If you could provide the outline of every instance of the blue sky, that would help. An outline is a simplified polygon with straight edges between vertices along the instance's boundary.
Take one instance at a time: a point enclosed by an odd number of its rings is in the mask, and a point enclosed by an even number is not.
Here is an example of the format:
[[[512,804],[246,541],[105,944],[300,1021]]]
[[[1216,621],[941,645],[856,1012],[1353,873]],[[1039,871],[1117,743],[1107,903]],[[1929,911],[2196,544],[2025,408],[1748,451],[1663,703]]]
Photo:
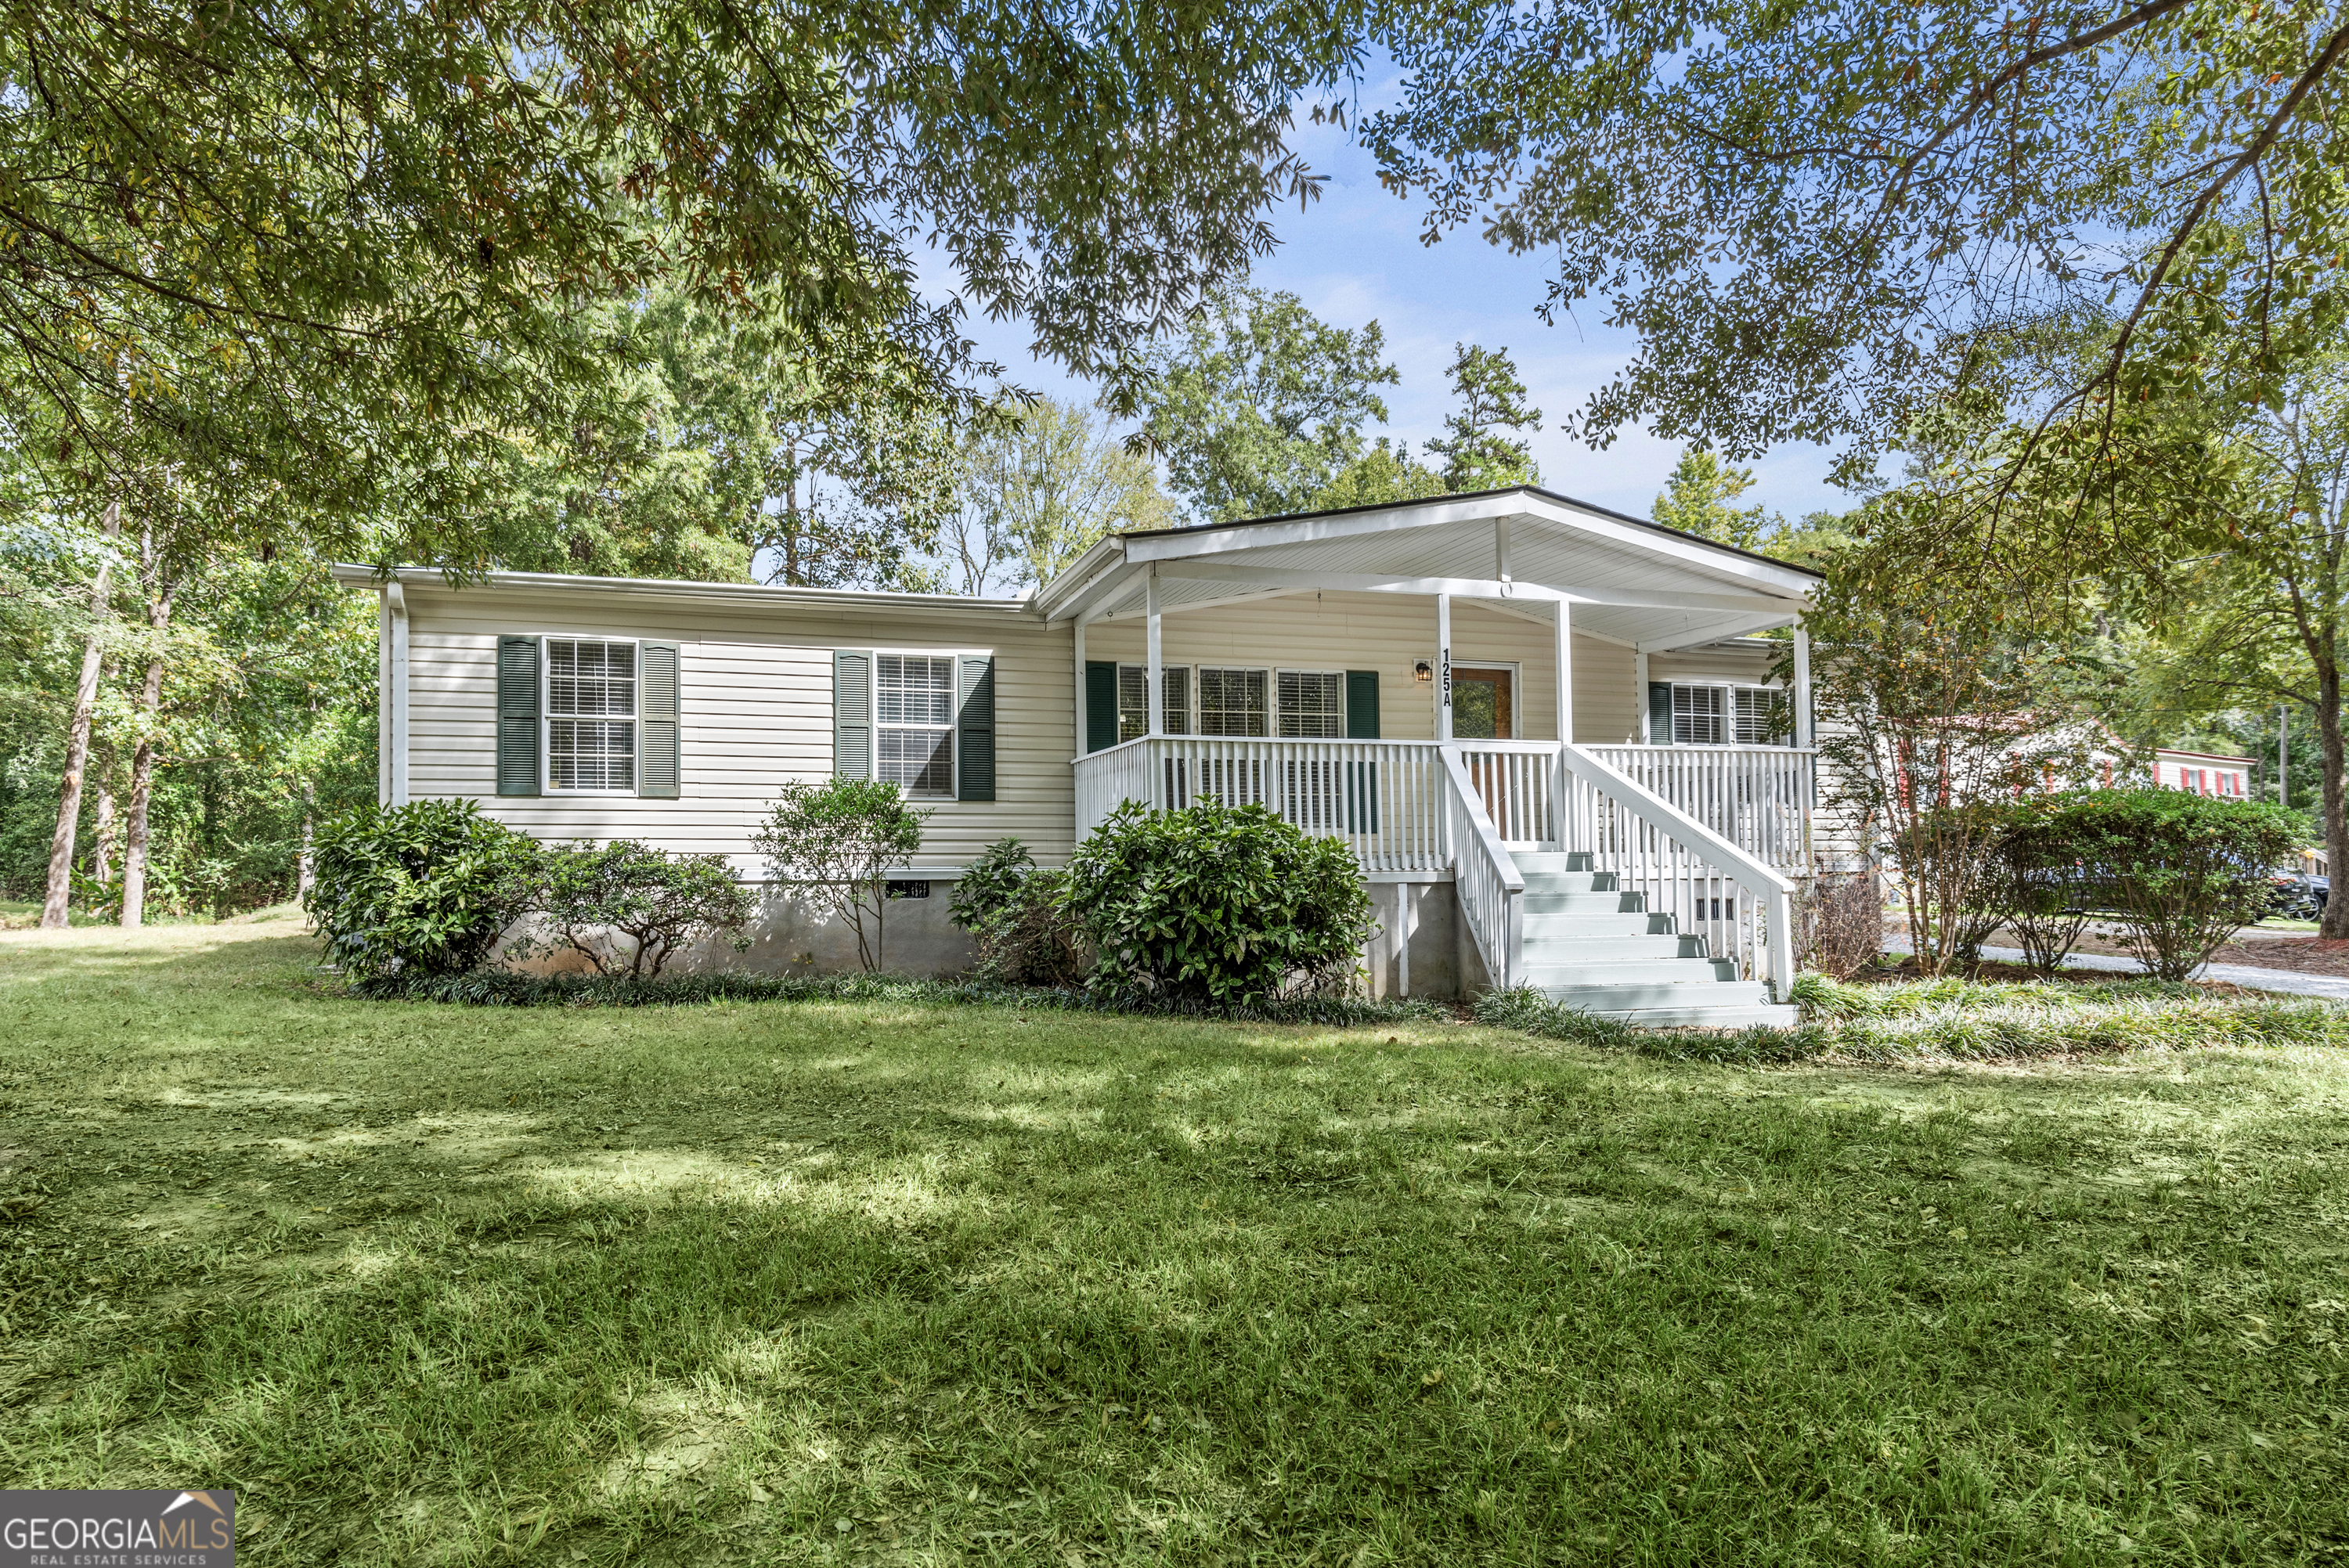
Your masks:
[[[1630,428],[1602,451],[1580,446],[1558,428],[1564,417],[1630,359],[1633,341],[1599,325],[1598,312],[1549,327],[1536,314],[1551,272],[1543,256],[1511,256],[1466,229],[1429,248],[1419,241],[1419,204],[1399,200],[1378,186],[1372,160],[1333,127],[1313,127],[1301,113],[1293,141],[1315,171],[1327,174],[1322,198],[1300,212],[1293,204],[1273,216],[1282,244],[1253,274],[1260,287],[1294,292],[1323,320],[1350,328],[1378,319],[1402,384],[1385,392],[1392,420],[1384,431],[1419,445],[1440,428],[1451,400],[1445,373],[1458,341],[1509,348],[1545,420],[1532,445],[1547,485],[1567,494],[1644,518],[1680,451],[1678,446]],[[1831,457],[1823,448],[1782,448],[1752,465],[1758,483],[1748,497],[1792,518],[1819,508],[1844,510],[1853,501],[1824,480]],[[965,330],[1015,381],[1049,395],[1091,402],[1094,388],[1031,356],[1021,323],[992,324],[975,312]]]

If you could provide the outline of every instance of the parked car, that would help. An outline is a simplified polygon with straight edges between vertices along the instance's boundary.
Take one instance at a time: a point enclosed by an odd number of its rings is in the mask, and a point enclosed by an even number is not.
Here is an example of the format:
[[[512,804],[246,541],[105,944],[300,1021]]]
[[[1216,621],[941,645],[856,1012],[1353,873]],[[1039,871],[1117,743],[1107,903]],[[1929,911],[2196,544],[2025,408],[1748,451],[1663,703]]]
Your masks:
[[[2270,879],[2273,891],[2267,913],[2269,917],[2314,921],[2321,919],[2329,896],[2329,877],[2294,871],[2274,872]]]

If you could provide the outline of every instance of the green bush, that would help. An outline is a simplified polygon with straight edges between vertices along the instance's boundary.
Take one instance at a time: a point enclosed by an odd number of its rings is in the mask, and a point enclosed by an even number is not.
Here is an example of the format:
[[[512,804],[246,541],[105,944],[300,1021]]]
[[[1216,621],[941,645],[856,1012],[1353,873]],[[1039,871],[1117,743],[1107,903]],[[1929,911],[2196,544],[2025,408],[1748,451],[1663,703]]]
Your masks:
[[[973,974],[980,980],[1005,985],[1057,986],[1075,984],[1082,973],[1082,932],[1065,903],[1068,873],[1062,870],[1039,870],[1020,840],[1009,836],[992,845],[963,872],[948,900],[949,918],[975,937],[980,954]]]
[[[369,806],[323,825],[315,838],[316,881],[304,903],[332,962],[351,976],[456,975],[472,969],[489,956],[502,931],[528,909],[540,883],[542,855],[533,840],[478,814],[471,802],[422,801],[388,810]]]
[[[753,840],[776,880],[803,891],[818,907],[853,927],[864,969],[876,971],[884,959],[888,872],[907,864],[920,848],[922,825],[927,816],[908,805],[895,782],[834,778],[821,783],[788,783]]]
[[[600,848],[585,844],[554,850],[544,857],[542,882],[530,904],[544,922],[551,938],[533,946],[574,951],[585,956],[599,975],[616,973],[619,960],[607,960],[596,938],[600,931],[616,931],[633,942],[624,970],[630,978],[657,977],[668,958],[680,947],[704,935],[722,933],[733,939],[738,950],[749,944],[739,934],[755,912],[754,895],[735,878],[722,855],[671,854],[635,841],[622,840]]]
[[[2069,955],[2085,928],[2094,894],[2087,882],[2087,872],[2073,841],[2068,808],[2089,792],[2079,791],[2054,795],[2027,795],[2002,810],[1989,897],[2000,920],[2016,937],[2029,968],[2053,975]]]
[[[1063,902],[1096,948],[1092,985],[1114,995],[1202,1003],[1217,1007],[1254,1007],[1280,997],[1336,993],[1350,985],[1358,951],[1371,925],[1371,904],[1351,853],[1339,839],[1309,837],[1260,805],[1227,807],[1210,799],[1181,810],[1154,811],[1128,801],[1080,846],[1071,862]]]
[[[2296,849],[2305,830],[2301,818],[2271,803],[2222,799],[2160,787],[2087,791],[2056,798],[2034,827],[2045,856],[2078,862],[2077,905],[2116,921],[2126,931],[2126,944],[2153,975],[2183,981],[2240,925],[2254,923],[2264,913],[2270,894],[2269,870]]]

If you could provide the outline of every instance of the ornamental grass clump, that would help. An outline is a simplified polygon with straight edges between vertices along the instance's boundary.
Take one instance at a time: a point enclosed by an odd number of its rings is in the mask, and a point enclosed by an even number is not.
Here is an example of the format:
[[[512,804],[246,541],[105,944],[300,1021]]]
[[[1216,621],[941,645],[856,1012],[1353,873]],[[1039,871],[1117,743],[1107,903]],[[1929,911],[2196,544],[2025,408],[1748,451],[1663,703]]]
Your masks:
[[[1360,950],[1372,925],[1371,902],[1350,849],[1338,839],[1309,837],[1258,803],[1228,807],[1211,798],[1178,810],[1154,810],[1129,800],[1081,845],[1070,863],[1065,903],[1094,945],[1098,956],[1089,983],[1098,991],[1161,1005],[1200,1005],[1217,1009],[1251,1008],[1291,997],[1340,995],[1350,987]]]

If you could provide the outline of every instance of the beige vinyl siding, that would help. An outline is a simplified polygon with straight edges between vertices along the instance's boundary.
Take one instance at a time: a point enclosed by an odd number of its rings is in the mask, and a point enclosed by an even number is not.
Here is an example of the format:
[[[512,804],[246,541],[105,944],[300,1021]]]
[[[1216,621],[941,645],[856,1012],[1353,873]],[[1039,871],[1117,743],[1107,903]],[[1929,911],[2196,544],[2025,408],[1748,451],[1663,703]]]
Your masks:
[[[1413,681],[1413,665],[1436,655],[1436,614],[1433,599],[1398,594],[1309,592],[1209,609],[1167,614],[1162,617],[1162,659],[1168,664],[1324,670],[1374,669],[1379,672],[1381,739],[1430,739],[1434,734],[1434,686]],[[1518,739],[1557,739],[1553,627],[1455,600],[1452,610],[1454,666],[1515,663],[1518,666],[1514,730]],[[1585,741],[1615,741],[1637,737],[1630,650],[1578,635],[1572,648],[1577,735]],[[1090,624],[1086,635],[1087,660],[1140,664],[1146,655],[1144,619],[1139,615]]]
[[[1744,685],[1766,684],[1772,665],[1779,652],[1780,645],[1759,645],[1743,643],[1731,643],[1651,655],[1649,662],[1651,681],[1723,682]]]
[[[612,590],[406,587],[410,625],[409,797],[474,799],[488,814],[545,841],[638,838],[672,851],[726,853],[747,873],[760,872],[750,837],[784,781],[828,778],[833,765],[832,652],[835,647],[991,652],[997,660],[997,799],[994,802],[922,801],[929,817],[916,865],[936,869],[965,864],[999,837],[1018,835],[1044,861],[1062,860],[1072,846],[1073,797],[1071,772],[1072,667],[1068,627],[1048,627],[1030,613],[977,605],[761,602],[634,593],[616,583]],[[500,634],[673,639],[680,645],[681,798],[668,800],[621,796],[498,797],[495,792],[495,646]]]

